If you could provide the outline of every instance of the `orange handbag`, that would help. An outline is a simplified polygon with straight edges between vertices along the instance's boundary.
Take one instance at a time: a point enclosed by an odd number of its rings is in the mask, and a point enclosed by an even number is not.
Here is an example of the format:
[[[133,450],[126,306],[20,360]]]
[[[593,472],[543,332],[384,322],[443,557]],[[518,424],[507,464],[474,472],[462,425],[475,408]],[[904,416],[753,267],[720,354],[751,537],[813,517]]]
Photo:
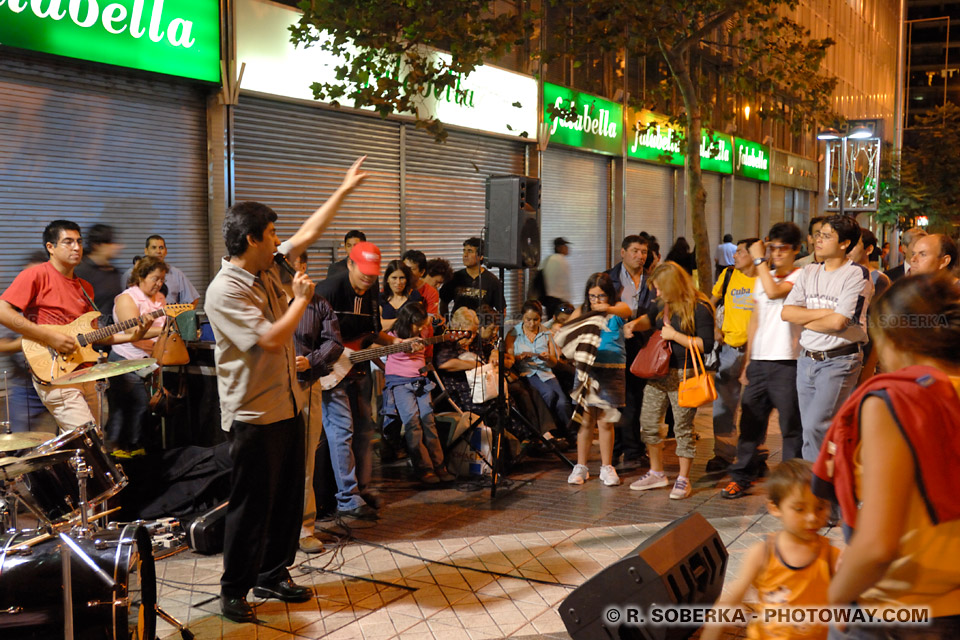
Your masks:
[[[693,377],[687,379],[686,357],[684,364],[684,375],[678,389],[678,404],[683,407],[696,408],[717,399],[717,394],[714,382],[713,373],[706,371],[701,353],[691,337],[688,342],[687,354],[693,352],[694,356],[691,357],[694,373]]]

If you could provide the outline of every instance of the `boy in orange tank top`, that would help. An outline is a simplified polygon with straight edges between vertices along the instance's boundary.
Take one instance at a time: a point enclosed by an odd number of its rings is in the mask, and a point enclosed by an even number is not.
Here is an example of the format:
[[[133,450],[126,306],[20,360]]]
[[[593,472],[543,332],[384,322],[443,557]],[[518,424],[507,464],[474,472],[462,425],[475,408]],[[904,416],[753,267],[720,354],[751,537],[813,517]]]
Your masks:
[[[817,532],[827,524],[830,511],[827,501],[817,498],[811,491],[811,465],[808,461],[793,459],[781,463],[767,479],[768,511],[782,522],[783,530],[770,535],[747,551],[740,575],[717,604],[718,608],[740,606],[749,587],[756,588],[758,603],[752,604],[758,617],[747,626],[747,637],[753,639],[826,640],[828,626],[807,624],[796,625],[764,623],[764,609],[771,608],[813,606],[826,606],[828,586],[841,552]],[[723,631],[723,626],[714,625],[704,628],[701,640],[719,640]]]

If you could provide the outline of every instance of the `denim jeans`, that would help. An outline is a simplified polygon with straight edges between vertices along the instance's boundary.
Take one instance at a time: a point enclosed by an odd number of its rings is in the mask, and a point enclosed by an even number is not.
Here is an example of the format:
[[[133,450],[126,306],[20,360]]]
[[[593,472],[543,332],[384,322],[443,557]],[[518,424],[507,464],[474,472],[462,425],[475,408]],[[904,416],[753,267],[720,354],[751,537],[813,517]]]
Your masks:
[[[715,377],[715,384],[718,397],[713,403],[714,455],[732,462],[737,455],[737,438],[736,415],[740,402],[742,386],[739,380],[742,370],[744,353],[723,343],[720,353],[720,365]]]
[[[9,388],[10,394],[10,414],[9,418],[12,432],[39,431],[57,432],[56,422],[43,404],[32,384],[29,381],[22,385],[11,383]]]
[[[803,458],[810,461],[816,461],[824,438],[830,423],[837,412],[855,388],[861,371],[861,357],[860,353],[831,358],[821,361],[812,360],[803,350],[798,360],[797,373],[797,388],[803,432]]]
[[[544,381],[535,374],[525,378],[541,397],[553,416],[557,429],[564,430],[570,421],[572,410],[569,396],[563,392],[558,381],[555,377]]]
[[[374,428],[370,406],[370,399],[372,388],[371,375],[365,374],[360,376],[348,376],[335,387],[322,392],[322,414],[323,428],[329,443],[331,460],[337,484],[337,501],[339,510],[350,510],[366,504],[360,494],[369,484],[372,472],[372,444]]]
[[[425,378],[415,379],[387,376],[386,384],[383,394],[384,413],[395,412],[402,422],[405,445],[416,472],[441,471],[443,466],[443,453],[436,427],[430,392],[436,386]]]

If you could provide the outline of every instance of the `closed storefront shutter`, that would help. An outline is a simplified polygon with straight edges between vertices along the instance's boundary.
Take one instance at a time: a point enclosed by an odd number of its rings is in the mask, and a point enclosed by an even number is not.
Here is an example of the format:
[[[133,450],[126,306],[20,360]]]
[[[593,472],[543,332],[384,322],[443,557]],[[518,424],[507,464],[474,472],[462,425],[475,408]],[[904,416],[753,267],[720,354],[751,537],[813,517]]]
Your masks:
[[[429,259],[439,257],[447,259],[455,270],[462,268],[462,242],[471,236],[481,236],[485,221],[485,180],[492,175],[524,174],[524,143],[450,130],[446,142],[438,144],[432,136],[407,125],[405,167],[406,203],[406,248],[423,251]],[[518,313],[523,293],[522,270],[506,270],[505,275],[505,295],[509,313]]]
[[[627,192],[624,235],[635,235],[643,231],[655,236],[660,244],[662,255],[666,255],[673,243],[674,215],[674,172],[672,168],[633,162],[628,162],[627,167]]]
[[[31,252],[43,249],[42,230],[53,219],[69,219],[79,224],[84,234],[97,222],[114,226],[116,240],[126,245],[113,263],[125,271],[134,256],[142,254],[145,238],[153,233],[164,236],[169,251],[167,261],[183,270],[202,295],[209,281],[208,252],[205,88],[159,76],[147,76],[114,68],[92,68],[67,59],[50,60],[5,50],[0,62],[0,213],[3,224],[3,250],[0,254],[0,291],[10,284]]]
[[[744,238],[757,237],[759,233],[759,183],[740,179],[734,179],[734,209],[732,232],[735,242]]]
[[[770,221],[771,225],[781,222],[788,219],[787,209],[786,205],[788,200],[792,203],[793,188],[791,189],[776,185],[770,185]],[[762,234],[766,234],[768,230],[762,230]]]
[[[571,270],[571,303],[582,304],[585,283],[590,274],[608,269],[609,222],[608,217],[610,194],[609,159],[601,156],[550,147],[543,156],[542,239],[542,258],[553,253],[553,238],[562,236],[572,243],[568,258]]]
[[[368,155],[362,169],[369,175],[361,186],[349,196],[313,251],[309,273],[322,279],[331,260],[344,258],[341,245],[345,232],[358,228],[381,249],[384,262],[400,256],[400,179],[399,124],[378,119],[243,95],[234,117],[235,141],[235,201],[257,200],[273,208],[278,214],[278,234],[281,239],[289,238],[309,215],[333,194],[350,165],[361,155]]]
[[[703,181],[707,196],[705,207],[705,213],[708,237],[710,246],[710,259],[711,265],[716,255],[717,248],[722,240],[722,226],[721,222],[722,200],[722,191],[723,179],[720,175],[703,173]],[[687,238],[689,242],[693,245],[692,238]]]

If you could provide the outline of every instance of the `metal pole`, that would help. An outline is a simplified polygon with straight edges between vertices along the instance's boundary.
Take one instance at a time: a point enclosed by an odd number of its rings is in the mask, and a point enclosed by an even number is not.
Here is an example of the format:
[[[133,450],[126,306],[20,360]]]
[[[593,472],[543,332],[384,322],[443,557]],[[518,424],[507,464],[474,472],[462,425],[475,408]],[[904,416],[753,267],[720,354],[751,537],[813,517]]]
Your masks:
[[[845,136],[841,138],[841,157],[839,183],[839,215],[844,216],[845,185],[846,171],[847,138]]]

